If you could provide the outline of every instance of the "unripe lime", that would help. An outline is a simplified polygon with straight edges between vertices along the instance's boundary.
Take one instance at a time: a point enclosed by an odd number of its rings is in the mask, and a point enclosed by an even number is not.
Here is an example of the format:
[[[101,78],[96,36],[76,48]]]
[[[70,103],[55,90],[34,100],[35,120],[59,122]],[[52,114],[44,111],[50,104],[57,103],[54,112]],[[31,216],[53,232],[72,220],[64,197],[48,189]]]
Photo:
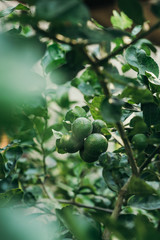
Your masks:
[[[140,133],[146,133],[148,129],[148,128],[145,122],[141,121],[143,122],[137,122],[134,127],[133,130],[135,133],[135,134]]]
[[[78,118],[74,121],[71,130],[72,128],[72,133],[74,137],[80,140],[82,140],[91,134],[92,130],[92,125],[91,121],[86,118],[82,117],[81,117],[79,118]]]
[[[138,150],[142,150],[141,151],[145,149],[146,148],[148,144],[147,141],[147,137],[143,134],[136,134],[132,139],[133,146]]]
[[[80,155],[83,160],[88,163],[90,163],[94,162],[98,160],[98,156],[90,154],[90,152],[89,154],[87,150],[86,152],[83,148],[83,150],[80,150]]]
[[[93,126],[93,133],[101,133],[101,129],[106,127],[106,123],[102,120],[98,119],[100,120],[94,120],[92,124]]]
[[[89,135],[84,142],[84,150],[89,153],[88,154],[92,155],[96,155],[97,156],[106,151],[108,146],[108,143],[105,137],[101,134],[97,133],[92,133],[94,134]]]
[[[71,135],[63,135],[60,140],[60,147],[66,152],[70,153],[74,153],[81,149],[83,145],[83,141],[79,141],[76,139]]]
[[[132,118],[130,122],[130,126],[133,127],[137,124],[135,123],[142,122],[143,122],[143,118],[139,116],[136,116]]]

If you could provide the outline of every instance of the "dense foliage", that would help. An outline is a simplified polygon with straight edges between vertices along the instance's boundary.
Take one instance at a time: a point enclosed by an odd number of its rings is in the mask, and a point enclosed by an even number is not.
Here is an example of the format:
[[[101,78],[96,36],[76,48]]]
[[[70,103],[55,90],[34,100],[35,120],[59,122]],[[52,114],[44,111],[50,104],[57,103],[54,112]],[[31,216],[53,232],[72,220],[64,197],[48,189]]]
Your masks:
[[[155,60],[157,49],[146,37],[153,31],[160,27],[160,21],[148,30],[144,30],[147,23],[138,0],[118,0],[120,12],[114,11],[111,18],[112,28],[105,28],[92,19],[84,1],[76,0],[23,0],[18,2],[14,7],[8,6],[8,1],[2,1],[4,8],[0,13],[0,129],[1,143],[6,135],[9,144],[0,149],[0,235],[2,240],[69,240],[73,239],[82,240],[105,240],[109,239],[132,240],[147,240],[160,238],[160,128],[160,90],[159,67]],[[152,4],[152,10],[156,17],[160,19],[160,3]]]

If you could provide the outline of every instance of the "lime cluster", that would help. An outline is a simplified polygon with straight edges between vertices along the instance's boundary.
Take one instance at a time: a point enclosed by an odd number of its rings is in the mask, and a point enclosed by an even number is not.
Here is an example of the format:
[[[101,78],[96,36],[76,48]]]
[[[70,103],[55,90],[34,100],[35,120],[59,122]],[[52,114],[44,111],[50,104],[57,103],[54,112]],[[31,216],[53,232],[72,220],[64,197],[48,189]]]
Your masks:
[[[57,139],[56,144],[57,148],[62,150],[64,154],[65,153],[74,153],[78,151],[79,151],[81,158],[86,162],[90,163],[98,160],[99,157],[101,153],[105,152],[107,150],[108,144],[106,137],[101,133],[102,128],[106,128],[106,124],[104,121],[100,120],[94,120],[93,122],[87,117],[86,112],[83,108],[77,107],[75,107],[75,108],[68,111],[65,118],[65,125],[69,133],[62,135],[61,139]]]
[[[131,119],[130,124],[131,129],[132,127],[131,135],[133,136],[131,140],[133,145],[134,149],[138,150],[140,152],[144,150],[145,150],[148,145],[148,141],[146,135],[145,136],[146,132],[147,134],[148,128],[142,117],[138,116],[135,116],[135,117]]]

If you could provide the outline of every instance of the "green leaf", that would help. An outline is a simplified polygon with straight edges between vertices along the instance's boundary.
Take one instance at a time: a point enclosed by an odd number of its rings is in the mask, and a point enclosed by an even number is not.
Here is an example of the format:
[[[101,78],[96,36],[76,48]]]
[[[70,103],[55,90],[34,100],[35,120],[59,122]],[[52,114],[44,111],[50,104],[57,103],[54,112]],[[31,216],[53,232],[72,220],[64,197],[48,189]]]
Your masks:
[[[147,72],[146,71],[146,75],[150,83],[157,86],[160,86],[160,79],[157,78],[153,73]]]
[[[89,104],[90,111],[94,119],[99,119],[103,120],[101,113],[101,109],[100,111],[101,105],[105,97],[104,96],[100,96],[96,97],[98,96],[94,97],[91,104]]]
[[[152,210],[159,209],[160,207],[160,196],[158,195],[149,195],[147,196],[132,196],[128,201],[128,205],[131,206],[147,210]]]
[[[130,194],[138,195],[142,196],[154,194],[156,193],[156,190],[153,188],[143,180],[137,177],[133,176],[131,179],[129,184],[128,187],[127,193]]]
[[[131,1],[125,0],[118,0],[118,4],[120,9],[130,18],[135,22],[133,23],[139,24],[143,24],[144,20],[143,11],[141,6],[138,0],[129,0]]]
[[[117,192],[118,192],[119,188],[119,187],[115,181],[113,176],[112,175],[111,170],[107,168],[107,166],[103,168],[103,170],[102,174],[105,181],[109,189],[110,188],[112,191]]]
[[[86,112],[82,107],[76,106],[74,108],[67,111],[65,118],[65,120],[71,122],[72,124],[74,120],[80,117],[87,117]]]
[[[83,215],[75,214],[72,207],[66,207],[60,210],[56,210],[57,215],[67,229],[69,229],[69,230],[77,240],[101,240],[101,234],[100,225],[90,218],[87,218],[87,217]]]
[[[144,50],[140,50],[138,49],[134,46],[131,46],[126,50],[125,55],[126,61],[135,69],[138,71],[139,71],[140,74],[145,75],[146,72],[152,72],[157,78],[159,75],[159,68],[157,64],[151,57],[147,56]]]
[[[138,25],[134,27],[131,33],[134,37],[135,36],[142,30],[142,25]]]
[[[130,87],[126,87],[128,88],[125,88],[120,96],[123,98],[129,98],[134,102],[137,104],[141,103],[145,103],[154,102],[154,99],[152,94],[148,89],[144,89],[136,88],[135,89]]]
[[[8,206],[13,206],[11,205],[16,204],[18,203],[22,200],[23,196],[23,192],[19,189],[13,189],[4,193],[0,193],[0,207],[2,208]]]
[[[147,39],[141,39],[139,40],[133,45],[140,49],[142,49],[146,51],[147,48],[153,52],[156,53],[157,49],[156,48],[152,43],[152,42]],[[148,55],[147,52],[146,54]]]
[[[5,177],[5,173],[4,168],[5,170],[4,164],[4,160],[2,154],[0,154],[0,179],[6,178]]]
[[[7,162],[5,166],[5,171],[6,169],[8,176],[13,169],[14,169],[19,158],[22,156],[23,152],[21,147],[13,147],[5,151],[4,156]]]
[[[52,128],[52,132],[54,136],[56,139],[60,139],[61,138],[63,134],[59,131],[57,131],[53,129]]]
[[[65,57],[66,61],[66,63],[56,69],[52,69],[52,70],[50,73],[50,77],[53,82],[59,85],[66,83],[67,81],[71,81],[77,74],[78,72],[84,68],[84,64],[86,61],[86,57],[82,49],[82,46],[78,46],[78,45],[74,47],[69,51],[67,52]]]
[[[44,19],[49,21],[53,20],[57,22],[61,22],[65,21],[70,22],[75,24],[78,23],[83,23],[87,21],[90,17],[88,9],[86,7],[81,1],[77,0],[72,0],[68,1],[64,0],[53,0],[55,1],[50,0],[46,2],[45,0],[40,0],[42,1],[38,1],[36,5],[36,12],[37,16],[41,19]]]
[[[122,69],[123,73],[124,73],[130,70],[130,68],[129,64],[124,64],[122,67]]]
[[[20,10],[27,11],[30,9],[25,6],[21,4],[19,4],[15,7],[8,7],[7,9],[0,11],[0,18],[3,17],[7,16],[8,15],[9,15],[16,10]]]
[[[36,116],[46,116],[46,101],[44,97],[40,94],[35,93],[33,96],[30,96],[30,99],[26,99],[26,101],[24,105],[25,112],[26,112],[28,116],[32,114]]]
[[[113,16],[111,17],[111,21],[112,25],[116,28],[120,28],[120,29],[124,30],[128,28],[132,28],[131,27],[133,23],[133,21],[129,18],[128,18],[126,14],[122,12],[120,12],[120,14],[115,10],[113,10]]]
[[[154,103],[145,103],[147,104],[143,104],[142,107],[143,115],[145,123],[149,126],[153,125],[158,124],[160,123],[160,106],[159,106]]]
[[[93,87],[88,83],[81,83],[80,85],[79,83],[78,89],[86,96],[94,96],[94,94],[95,92]]]
[[[66,63],[65,54],[64,50],[63,49],[60,44],[56,43],[55,43],[51,45],[50,45],[47,50],[47,52],[42,60],[42,65],[44,69],[46,72],[47,73],[48,73],[54,69],[55,69],[60,66]]]
[[[108,98],[104,99],[104,100],[101,105],[101,113],[104,120],[109,123],[118,123],[116,122],[120,121],[122,112],[122,108],[123,102],[120,100],[115,98],[107,99]]]
[[[72,80],[72,86],[78,87],[78,85],[84,82],[87,83],[87,82],[91,84],[91,85],[95,85],[98,81],[98,78],[94,70],[90,67],[86,68],[84,72],[79,76],[81,77],[78,77]]]
[[[157,228],[156,230],[149,216],[145,216],[141,214],[142,215],[138,215],[135,221],[136,238],[137,240],[141,240],[143,239],[147,240],[154,239],[158,239],[160,238],[160,234]]]
[[[17,161],[21,156],[23,153],[22,148],[20,147],[13,147],[9,149],[5,152],[5,158],[9,161],[13,162],[17,162]]]

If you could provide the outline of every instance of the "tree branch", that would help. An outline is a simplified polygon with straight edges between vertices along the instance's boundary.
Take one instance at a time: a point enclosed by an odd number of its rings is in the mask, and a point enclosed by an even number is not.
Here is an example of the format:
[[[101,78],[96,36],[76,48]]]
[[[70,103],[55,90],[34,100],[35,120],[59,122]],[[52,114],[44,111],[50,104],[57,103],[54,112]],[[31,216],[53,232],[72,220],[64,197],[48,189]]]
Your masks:
[[[73,205],[78,207],[91,209],[105,212],[110,213],[114,212],[113,211],[113,210],[105,208],[100,207],[92,206],[87,205],[78,203],[74,201],[66,200],[58,200],[59,203],[61,203]]]
[[[134,158],[132,149],[130,143],[126,134],[122,123],[120,122],[119,122],[115,125],[117,125],[117,128],[120,135],[123,141],[127,156],[128,156],[128,160],[130,165],[132,169],[132,173],[137,176],[139,175],[139,170],[135,159]]]
[[[118,217],[121,210],[121,206],[122,208],[124,198],[127,192],[128,186],[130,182],[131,178],[129,178],[129,179],[126,183],[121,189],[118,195],[114,209],[111,215],[111,218],[115,220],[117,220]],[[110,232],[106,226],[105,229],[104,228],[102,239],[105,240],[110,240]]]
[[[144,164],[143,162],[141,166],[140,167],[140,172],[142,172],[144,168],[148,166],[149,163],[151,163],[151,161],[156,154],[160,153],[160,146],[158,146],[151,154],[144,162]]]
[[[58,38],[53,34],[51,34],[51,33],[40,28],[36,25],[31,25],[34,30],[40,35],[43,37],[45,37],[58,42],[62,44],[67,44],[71,46],[74,46],[78,44],[80,45],[84,45],[84,44],[76,42],[72,43],[74,42],[71,40],[65,40],[65,36],[64,39],[60,39]]]
[[[147,36],[154,31],[159,28],[160,28],[160,21],[159,21],[154,25],[149,29],[149,30],[142,33],[136,38],[129,43],[130,44],[125,44],[125,45],[119,48],[113,52],[112,52],[106,57],[102,59],[97,62],[100,65],[102,65],[107,62],[112,58],[119,54],[127,48],[135,43],[139,40]]]

